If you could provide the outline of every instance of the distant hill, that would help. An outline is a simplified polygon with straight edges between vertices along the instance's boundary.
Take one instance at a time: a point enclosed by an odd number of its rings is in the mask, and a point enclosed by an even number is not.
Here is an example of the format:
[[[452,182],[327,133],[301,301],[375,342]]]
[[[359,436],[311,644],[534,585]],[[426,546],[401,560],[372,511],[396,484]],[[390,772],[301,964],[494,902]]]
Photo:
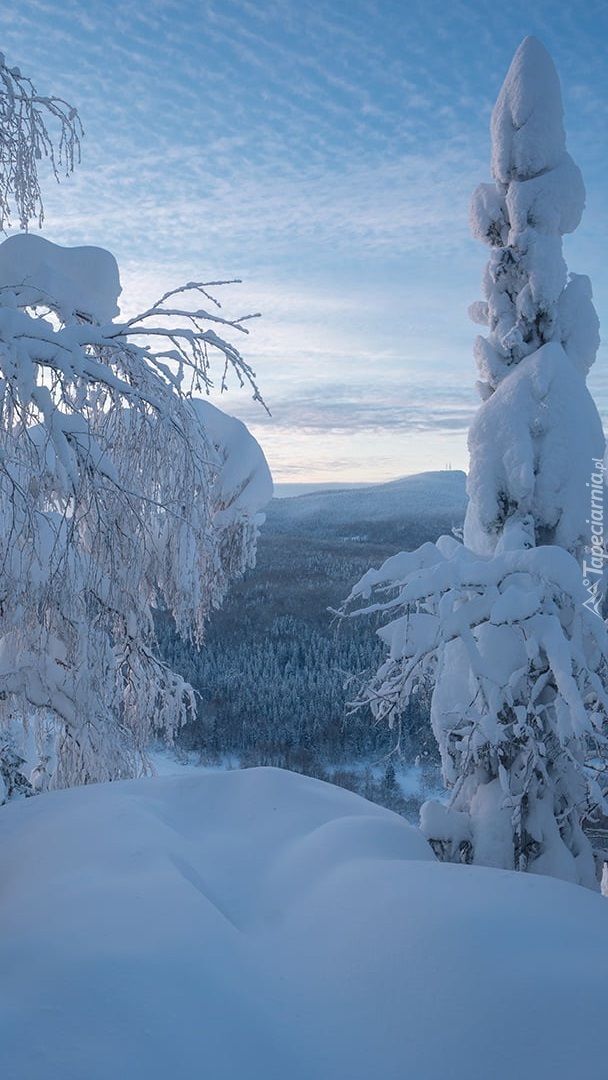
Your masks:
[[[349,489],[358,489],[371,486],[373,482],[369,481],[363,482],[318,482],[314,483],[296,482],[274,482],[274,496],[278,498],[294,497],[307,494],[317,494],[323,491],[337,491]]]
[[[274,498],[267,509],[264,534],[297,534],[349,542],[393,544],[408,548],[413,547],[462,523],[466,506],[466,477],[463,471],[424,472],[383,484],[323,490],[290,498]]]

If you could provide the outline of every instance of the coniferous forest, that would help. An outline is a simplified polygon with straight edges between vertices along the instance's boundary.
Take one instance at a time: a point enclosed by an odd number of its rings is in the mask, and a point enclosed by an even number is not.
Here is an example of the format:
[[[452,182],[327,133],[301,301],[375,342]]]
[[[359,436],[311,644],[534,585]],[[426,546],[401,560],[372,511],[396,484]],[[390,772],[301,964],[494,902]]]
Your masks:
[[[342,491],[326,491],[292,498],[272,499],[260,534],[256,567],[235,584],[223,605],[210,619],[204,648],[197,650],[177,638],[167,617],[158,620],[158,633],[165,660],[197,690],[197,716],[176,735],[175,752],[204,764],[275,765],[331,781],[415,819],[422,796],[439,782],[438,753],[429,722],[430,687],[423,689],[410,705],[400,733],[372,722],[368,709],[348,709],[367,674],[376,669],[382,657],[382,644],[372,631],[374,618],[350,620],[332,614],[367,567],[381,562],[399,546],[414,547],[462,524],[465,502],[463,473],[447,471],[411,477],[389,484]],[[416,765],[414,790],[398,781]]]

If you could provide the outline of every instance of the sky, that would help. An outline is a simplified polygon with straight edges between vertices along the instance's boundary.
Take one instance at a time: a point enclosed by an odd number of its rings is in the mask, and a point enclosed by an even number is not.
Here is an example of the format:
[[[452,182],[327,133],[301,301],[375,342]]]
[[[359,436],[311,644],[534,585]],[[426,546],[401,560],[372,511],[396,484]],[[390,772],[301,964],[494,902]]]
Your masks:
[[[236,343],[255,371],[271,417],[236,383],[217,405],[246,421],[264,449],[277,482],[375,482],[430,469],[467,468],[466,430],[478,405],[472,347],[476,331],[466,308],[481,296],[480,279],[489,252],[469,232],[468,207],[473,188],[490,178],[490,113],[514,53],[527,33],[538,36],[553,57],[561,79],[569,153],[583,171],[588,206],[580,228],[563,244],[569,269],[590,275],[600,322],[608,329],[608,184],[608,6],[604,0],[568,2],[516,0],[490,5],[480,0],[280,0],[98,0],[21,0],[0,12],[0,50],[45,94],[61,95],[78,108],[85,128],[81,165],[59,186],[46,174],[44,236],[60,244],[106,246],[118,259],[123,287],[121,306],[127,316],[147,307],[167,289],[189,280],[243,279],[216,291],[226,318],[261,312]],[[603,343],[589,382],[604,420],[608,421],[608,348]]]

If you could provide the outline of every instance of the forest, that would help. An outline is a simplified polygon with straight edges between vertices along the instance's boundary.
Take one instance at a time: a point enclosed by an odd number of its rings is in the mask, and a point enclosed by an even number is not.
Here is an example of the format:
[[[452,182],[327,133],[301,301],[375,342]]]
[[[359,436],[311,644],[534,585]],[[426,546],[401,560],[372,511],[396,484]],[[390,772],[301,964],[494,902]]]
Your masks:
[[[157,629],[164,657],[197,691],[197,716],[175,736],[175,749],[206,764],[229,761],[243,765],[276,765],[341,784],[416,820],[423,792],[440,784],[436,744],[429,725],[430,687],[422,690],[410,704],[398,739],[397,732],[373,721],[368,708],[348,709],[364,682],[379,665],[383,650],[372,619],[362,622],[342,619],[334,613],[368,565],[384,561],[397,543],[413,547],[435,537],[437,532],[462,527],[465,504],[464,474],[450,472],[419,475],[389,484],[272,500],[258,539],[256,566],[233,586],[221,609],[211,615],[203,649],[197,650],[178,640],[169,619],[157,618]],[[420,789],[405,796],[395,776],[419,761]]]

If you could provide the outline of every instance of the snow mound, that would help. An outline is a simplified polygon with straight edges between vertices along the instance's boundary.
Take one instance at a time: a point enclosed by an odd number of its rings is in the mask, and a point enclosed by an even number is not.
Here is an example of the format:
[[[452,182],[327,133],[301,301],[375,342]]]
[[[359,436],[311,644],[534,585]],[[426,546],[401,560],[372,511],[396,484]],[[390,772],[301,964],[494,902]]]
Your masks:
[[[332,786],[272,768],[111,784],[59,792],[2,808],[0,835],[2,886],[0,894],[0,1074],[7,1080],[42,1074],[56,1080],[105,1080],[109,1076],[133,1080],[202,1075],[224,1080],[251,1077],[329,1080],[352,1078],[486,1080],[490,1065],[493,1079],[546,1075],[559,1080],[600,1069],[604,971],[608,960],[608,908],[601,896],[552,880],[435,862],[420,833],[394,815]]]

